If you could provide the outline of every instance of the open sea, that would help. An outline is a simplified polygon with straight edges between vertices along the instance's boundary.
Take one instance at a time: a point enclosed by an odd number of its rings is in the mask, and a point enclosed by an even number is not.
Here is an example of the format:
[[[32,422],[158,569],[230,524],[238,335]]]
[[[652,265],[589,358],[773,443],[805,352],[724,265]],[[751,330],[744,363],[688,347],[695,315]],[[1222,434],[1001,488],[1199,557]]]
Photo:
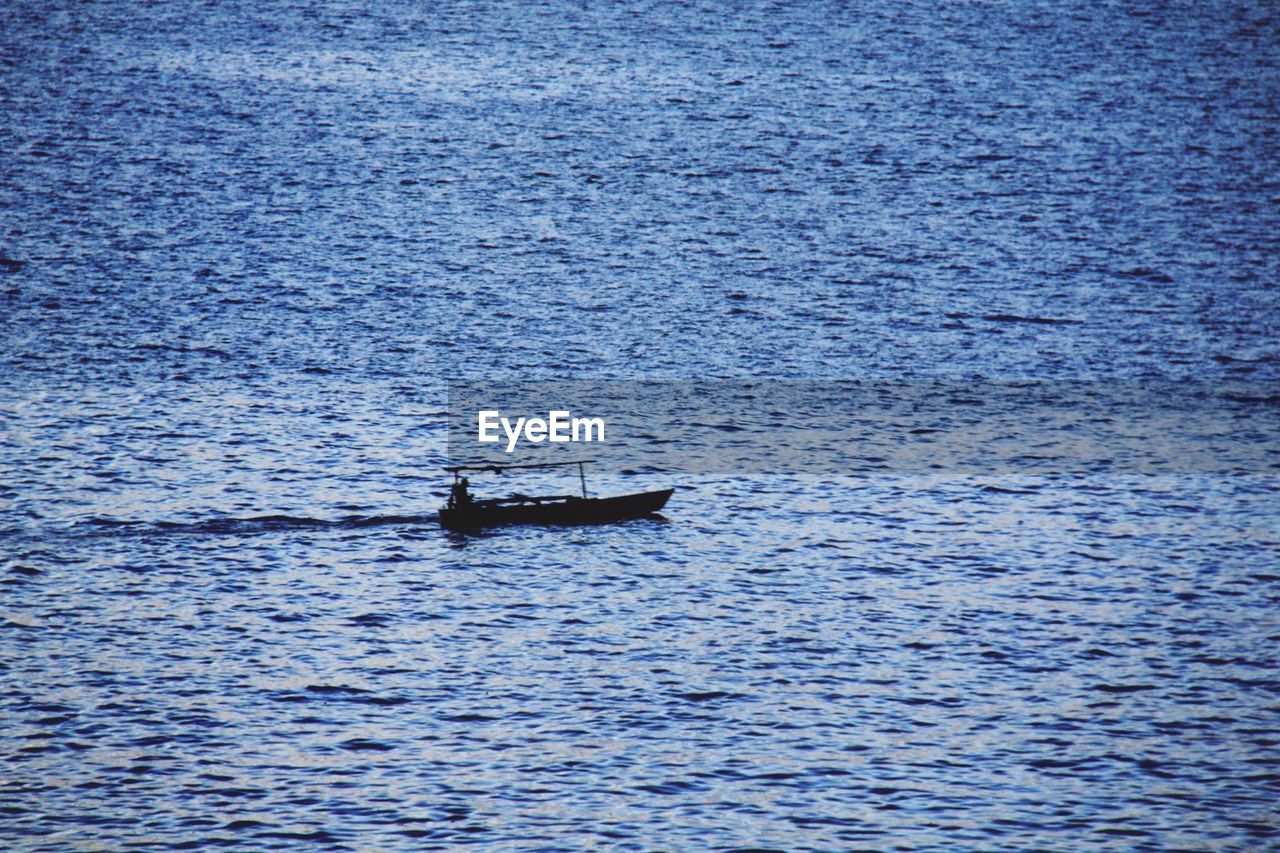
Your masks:
[[[1280,11],[1268,2],[534,2],[5,2],[0,7],[0,840],[4,850],[236,849],[428,850],[1280,849]],[[434,516],[446,493],[448,382],[503,380],[877,381],[902,389],[1032,381],[1056,388],[1234,388],[1222,430],[1180,436],[1226,466],[1044,471],[1043,460],[909,471],[837,459],[832,471],[614,469],[602,458],[598,492],[678,487],[662,518],[580,529],[510,528],[473,536],[441,532]]]

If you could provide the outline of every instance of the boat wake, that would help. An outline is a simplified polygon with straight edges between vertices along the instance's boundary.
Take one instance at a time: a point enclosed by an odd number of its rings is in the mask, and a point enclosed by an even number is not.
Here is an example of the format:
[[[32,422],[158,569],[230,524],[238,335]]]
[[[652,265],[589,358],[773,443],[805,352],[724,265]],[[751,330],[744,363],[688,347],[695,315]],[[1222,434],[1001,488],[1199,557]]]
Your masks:
[[[383,526],[400,526],[435,525],[439,519],[436,512],[422,515],[398,515],[348,516],[338,519],[320,519],[279,514],[240,518],[213,518],[191,522],[177,522],[159,521],[150,522],[97,518],[91,519],[76,526],[88,529],[92,535],[208,535],[245,536],[283,531],[315,529],[333,530],[354,529]]]

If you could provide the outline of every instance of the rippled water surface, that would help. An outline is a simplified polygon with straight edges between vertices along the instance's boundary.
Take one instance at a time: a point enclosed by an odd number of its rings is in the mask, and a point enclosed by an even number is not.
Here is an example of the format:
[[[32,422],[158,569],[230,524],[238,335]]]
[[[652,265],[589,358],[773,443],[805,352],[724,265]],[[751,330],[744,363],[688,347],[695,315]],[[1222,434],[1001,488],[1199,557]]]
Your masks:
[[[1280,843],[1280,497],[1272,449],[1280,365],[1280,21],[1264,3],[628,4],[83,4],[18,2],[0,7],[0,691],[0,846],[49,850],[184,846],[422,849],[466,844],[512,848],[1268,848]],[[664,518],[565,531],[525,528],[464,537],[439,531],[448,378],[854,379],[1228,384],[1248,411],[1203,442],[1239,469],[1046,473],[1039,469],[803,472],[600,470],[599,493],[679,485]]]

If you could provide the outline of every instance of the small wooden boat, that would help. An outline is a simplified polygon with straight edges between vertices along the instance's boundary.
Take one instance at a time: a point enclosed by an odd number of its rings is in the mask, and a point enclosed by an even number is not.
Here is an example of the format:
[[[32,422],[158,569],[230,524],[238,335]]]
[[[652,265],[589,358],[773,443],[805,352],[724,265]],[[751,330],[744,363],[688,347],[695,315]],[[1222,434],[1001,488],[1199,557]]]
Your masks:
[[[439,524],[446,529],[461,530],[520,524],[563,525],[601,524],[644,517],[657,513],[667,502],[675,489],[669,489],[603,498],[588,498],[583,467],[590,460],[520,465],[486,465],[452,466],[445,469],[455,476],[448,503],[439,512]],[[562,467],[578,465],[582,490],[580,495],[529,496],[518,494],[508,498],[476,500],[469,495],[469,480],[461,475],[466,471],[479,472],[518,469]]]

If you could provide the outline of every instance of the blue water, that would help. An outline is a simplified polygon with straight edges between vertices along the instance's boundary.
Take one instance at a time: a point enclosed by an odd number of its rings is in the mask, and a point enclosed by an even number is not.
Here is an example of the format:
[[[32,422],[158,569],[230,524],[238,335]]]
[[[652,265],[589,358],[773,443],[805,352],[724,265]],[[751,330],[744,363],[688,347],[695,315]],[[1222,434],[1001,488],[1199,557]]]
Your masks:
[[[1266,3],[627,4],[88,4],[15,0],[0,8],[0,674],[0,844],[13,849],[168,847],[411,849],[465,845],[540,849],[1259,848],[1280,844],[1280,491],[1275,470],[1072,473],[705,473],[682,478],[664,520],[568,531],[520,529],[462,538],[438,530],[448,378],[1008,380],[1257,385],[1256,406],[1274,406],[1280,352],[1280,20]],[[602,467],[599,491],[670,485],[659,475],[630,476]],[[1224,440],[1250,457],[1251,427]]]

